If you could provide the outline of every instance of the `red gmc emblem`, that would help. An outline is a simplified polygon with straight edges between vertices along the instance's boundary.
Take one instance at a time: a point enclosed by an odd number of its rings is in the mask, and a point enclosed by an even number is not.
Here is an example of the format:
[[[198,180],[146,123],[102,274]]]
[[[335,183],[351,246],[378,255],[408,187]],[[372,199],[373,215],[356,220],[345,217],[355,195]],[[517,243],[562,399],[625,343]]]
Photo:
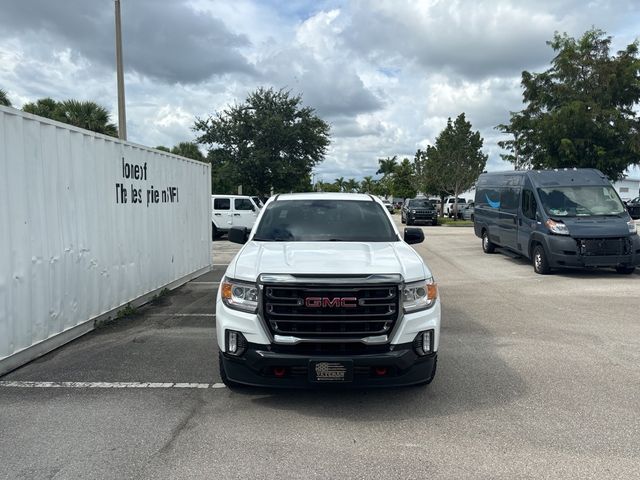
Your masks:
[[[311,308],[338,308],[342,307],[347,308],[355,308],[357,305],[357,297],[336,297],[332,298],[326,297],[306,297],[305,300],[305,306]]]

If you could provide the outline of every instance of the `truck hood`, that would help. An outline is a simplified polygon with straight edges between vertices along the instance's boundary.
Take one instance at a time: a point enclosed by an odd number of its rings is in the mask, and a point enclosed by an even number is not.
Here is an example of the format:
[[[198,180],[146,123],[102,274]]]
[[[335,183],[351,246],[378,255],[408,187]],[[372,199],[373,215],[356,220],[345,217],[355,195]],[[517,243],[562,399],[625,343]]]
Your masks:
[[[627,222],[630,220],[625,216],[621,217],[613,216],[607,216],[597,217],[593,216],[591,217],[558,217],[559,220],[565,223],[572,237],[577,238],[595,238],[618,237],[625,237],[629,235]]]
[[[347,274],[401,274],[407,282],[420,280],[432,275],[416,251],[404,242],[378,242],[372,243],[350,242],[260,242],[250,241],[240,251],[231,263],[227,271],[229,275],[236,279],[254,282],[260,274]]]

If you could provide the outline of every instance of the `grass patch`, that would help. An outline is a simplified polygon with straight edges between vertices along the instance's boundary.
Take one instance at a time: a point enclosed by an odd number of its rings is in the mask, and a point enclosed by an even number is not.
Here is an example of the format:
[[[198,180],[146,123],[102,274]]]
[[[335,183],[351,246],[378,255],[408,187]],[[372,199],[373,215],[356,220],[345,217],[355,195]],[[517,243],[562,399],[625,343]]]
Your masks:
[[[464,227],[473,226],[474,223],[470,220],[452,219],[453,218],[443,217],[439,217],[438,222],[441,226],[442,225],[457,227]]]

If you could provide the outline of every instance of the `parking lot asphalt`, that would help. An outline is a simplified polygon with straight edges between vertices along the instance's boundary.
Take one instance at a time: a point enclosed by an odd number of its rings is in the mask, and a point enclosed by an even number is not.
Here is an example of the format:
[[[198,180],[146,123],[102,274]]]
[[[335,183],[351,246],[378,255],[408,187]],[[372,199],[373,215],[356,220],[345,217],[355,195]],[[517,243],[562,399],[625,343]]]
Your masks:
[[[238,247],[224,240],[213,242],[214,270],[144,307],[133,316],[115,321],[5,376],[0,382],[22,382],[0,388],[0,478],[508,478],[640,478],[640,274],[620,275],[607,270],[567,271],[539,277],[525,260],[500,253],[485,255],[471,228],[423,227],[427,240],[415,248],[428,262],[438,281],[444,310],[437,379],[429,386],[384,390],[324,391],[279,391],[249,388],[232,391],[221,386],[216,357],[214,296],[225,267]]]

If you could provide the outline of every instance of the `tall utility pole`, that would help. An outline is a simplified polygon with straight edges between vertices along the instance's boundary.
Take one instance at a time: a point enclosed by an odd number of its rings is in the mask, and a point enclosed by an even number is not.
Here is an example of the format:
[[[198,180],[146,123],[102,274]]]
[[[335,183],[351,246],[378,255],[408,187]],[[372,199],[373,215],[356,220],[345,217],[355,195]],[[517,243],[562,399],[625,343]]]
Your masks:
[[[115,0],[116,45],[116,56],[117,78],[118,102],[118,128],[119,138],[123,140],[127,140],[126,124],[125,95],[123,66],[122,43],[121,29],[120,0]]]

